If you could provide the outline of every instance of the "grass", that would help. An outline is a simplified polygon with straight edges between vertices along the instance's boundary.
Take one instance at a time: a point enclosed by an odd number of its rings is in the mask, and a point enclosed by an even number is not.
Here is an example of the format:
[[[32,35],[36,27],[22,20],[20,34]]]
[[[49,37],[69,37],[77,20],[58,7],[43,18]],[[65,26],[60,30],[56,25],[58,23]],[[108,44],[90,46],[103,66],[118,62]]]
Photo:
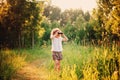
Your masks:
[[[5,50],[1,50],[0,53],[0,80],[10,80],[12,78],[13,74],[15,74],[19,68],[20,69],[25,63],[24,59],[25,61],[25,56],[20,54],[15,55],[17,54],[13,51],[7,49]]]
[[[64,59],[67,59],[67,61],[65,61],[65,62],[67,62],[68,64],[76,64],[81,62],[84,62],[88,57],[90,57],[90,55],[92,55],[91,52],[93,50],[93,48],[89,46],[80,46],[80,45],[76,45],[76,44],[70,44],[70,45],[66,45],[64,46],[63,56],[64,56]],[[63,62],[64,62],[64,61]],[[66,64],[66,63],[65,64]]]
[[[13,50],[13,52],[22,54],[26,55],[26,62],[31,63],[36,63],[35,66],[39,64],[41,65],[36,67],[40,68],[38,70],[41,68],[44,68],[46,71],[46,72],[44,71],[45,74],[47,78],[45,79],[50,80],[117,80],[118,78],[119,77],[115,75],[120,72],[120,70],[117,68],[120,67],[118,64],[120,64],[120,53],[118,49],[114,46],[109,49],[110,48],[104,47],[89,46],[83,46],[73,43],[64,43],[63,46],[63,59],[61,62],[61,71],[60,73],[56,73],[54,70],[54,63],[52,59],[51,46],[49,45],[50,46],[37,47],[33,49],[29,49]],[[116,63],[117,60],[117,64]],[[41,66],[42,63],[42,67]],[[42,71],[41,69],[40,71]]]
[[[66,77],[64,76],[63,78],[69,77],[72,79],[74,77],[70,77],[71,74],[74,75],[76,75],[75,79],[82,77],[81,71],[84,62],[86,62],[88,57],[89,57],[93,54],[89,53],[95,48],[88,46],[80,46],[79,44],[79,46],[76,44],[64,43],[63,48],[63,60],[61,62],[61,75],[65,75],[66,73]],[[54,74],[54,63],[52,59],[51,46],[45,46],[43,47],[38,47],[31,49],[22,49],[17,51],[16,49],[16,53],[19,52],[26,55],[26,61],[30,63],[31,63],[37,60],[40,62],[42,61],[43,63],[43,67],[47,69],[49,71],[48,75],[51,76],[48,78],[52,80],[54,78],[50,78],[53,76],[50,74]],[[56,76],[53,77],[56,78],[57,78],[57,74]],[[42,63],[37,63],[40,64]],[[71,73],[69,73],[70,71]]]

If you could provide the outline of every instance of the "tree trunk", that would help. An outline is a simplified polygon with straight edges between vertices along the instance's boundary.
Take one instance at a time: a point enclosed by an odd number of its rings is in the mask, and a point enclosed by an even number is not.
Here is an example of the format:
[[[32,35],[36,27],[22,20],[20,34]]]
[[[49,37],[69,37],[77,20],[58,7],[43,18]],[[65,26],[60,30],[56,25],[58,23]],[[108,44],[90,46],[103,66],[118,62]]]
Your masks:
[[[32,48],[34,48],[34,31],[32,31]]]
[[[21,48],[21,37],[19,33],[18,36],[18,47]]]
[[[22,37],[22,48],[25,47],[24,35]]]

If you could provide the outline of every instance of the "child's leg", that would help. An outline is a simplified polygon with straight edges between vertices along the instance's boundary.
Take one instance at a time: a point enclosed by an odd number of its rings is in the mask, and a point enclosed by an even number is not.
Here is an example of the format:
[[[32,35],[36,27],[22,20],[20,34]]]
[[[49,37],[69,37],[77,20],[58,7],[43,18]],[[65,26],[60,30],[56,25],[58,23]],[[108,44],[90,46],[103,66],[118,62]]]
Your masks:
[[[55,60],[55,69],[56,71],[60,71],[60,60]]]

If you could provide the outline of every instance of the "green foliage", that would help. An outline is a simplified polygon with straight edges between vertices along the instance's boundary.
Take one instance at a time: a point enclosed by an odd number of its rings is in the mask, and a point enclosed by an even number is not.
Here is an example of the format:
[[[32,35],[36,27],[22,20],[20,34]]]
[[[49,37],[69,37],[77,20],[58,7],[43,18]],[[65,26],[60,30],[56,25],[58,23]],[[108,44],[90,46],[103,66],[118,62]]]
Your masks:
[[[102,47],[94,46],[90,45],[84,46],[79,45],[73,42],[69,42],[71,43],[64,43],[63,46],[64,49],[62,55],[63,53],[63,60],[61,62],[61,71],[59,73],[55,71],[54,70],[54,61],[52,59],[52,54],[50,45],[45,46],[41,47],[42,48],[37,47],[33,49],[23,49],[19,52],[23,52],[27,55],[27,59],[25,59],[29,62],[33,62],[37,60],[38,62],[37,67],[40,68],[41,68],[41,66],[47,70],[46,73],[46,79],[51,80],[64,80],[68,79],[73,80],[117,80],[118,78],[118,74],[120,71],[119,69],[120,65],[119,66],[120,61],[119,48],[115,47],[117,46],[108,47],[100,46]],[[40,63],[41,61],[42,63],[42,64]],[[39,72],[39,69],[38,70]]]
[[[50,34],[51,32],[49,24],[45,22],[42,22],[41,24],[41,28],[42,26],[45,30],[45,32],[42,38],[40,39],[43,40],[48,41],[50,38]]]
[[[49,6],[46,6],[44,10],[44,14],[48,19],[52,21],[56,21],[60,20],[61,9],[60,8],[56,6],[52,6],[48,5]]]
[[[67,26],[63,29],[65,30],[63,31],[70,41],[71,40],[75,40],[76,36],[76,29],[77,31],[76,27],[75,27],[68,22],[66,25]]]
[[[51,15],[51,14],[55,14],[56,16],[56,13],[51,13],[53,12],[54,6],[49,6],[45,9],[45,13],[44,15],[48,18],[51,25],[51,29],[55,27],[60,27],[65,33],[68,36],[69,40],[73,40],[78,43],[82,43],[86,41],[95,42],[93,43],[98,43],[98,41],[101,41],[101,44],[108,43],[110,43],[115,40],[118,41],[119,41],[119,9],[119,1],[117,0],[115,1],[99,0],[97,1],[98,5],[98,8],[94,9],[92,13],[92,16],[89,12],[85,12],[85,14],[82,10],[78,9],[75,10],[71,9],[66,10],[62,12],[61,13],[59,9],[56,10],[60,13],[57,13],[58,15],[55,17],[57,18],[59,17],[59,19],[57,19],[54,18],[54,22]],[[50,15],[51,17],[51,18],[49,17]],[[59,24],[60,22],[60,26]]]
[[[75,24],[71,24],[69,21],[66,25],[64,29],[63,27],[63,30],[69,39],[70,41],[74,41],[78,43],[83,43],[84,40],[87,41],[87,42],[93,40],[91,39],[96,39],[95,33],[96,33],[93,27],[94,27],[93,24],[94,26],[93,22],[88,21],[90,22],[86,22],[84,17],[81,15],[83,14],[79,15],[74,23]]]
[[[88,21],[90,20],[90,14],[87,10],[87,12],[85,12],[84,17],[85,20]]]
[[[98,8],[96,14],[99,21],[102,21],[100,22],[101,32],[102,32],[104,33],[100,35],[104,38],[105,37],[107,36],[105,35],[109,35],[106,37],[113,40],[118,40],[119,42],[120,30],[119,24],[120,25],[119,23],[120,19],[119,11],[120,13],[120,5],[119,7],[120,1],[118,0],[112,0],[114,1],[108,0],[98,0]]]
[[[50,31],[48,30],[52,30],[54,28],[58,27],[62,29],[65,34],[69,39],[71,41],[73,40],[78,43],[81,42],[81,44],[83,40],[87,40],[87,41],[91,39],[95,39],[95,34],[94,36],[95,31],[93,29],[93,25],[89,22],[90,20],[90,16],[89,12],[84,13],[81,9],[72,10],[74,9],[65,10],[64,12],[59,12],[58,10],[59,14],[56,16],[59,17],[60,15],[60,19],[56,19],[53,21],[54,20],[50,18],[51,14],[57,14],[55,13],[51,13],[51,11],[53,11],[54,6],[47,6],[45,9],[44,14],[48,20],[48,21],[41,25],[43,26],[43,25],[47,27],[45,27],[47,33],[48,32]],[[45,33],[42,39],[43,40],[48,41],[49,37],[47,39],[47,35],[49,34]],[[45,25],[44,25],[44,24],[47,24]]]
[[[119,59],[120,55],[119,54],[119,49],[117,49],[114,45],[110,48],[102,47],[83,46],[80,46],[72,43],[68,45],[64,45],[64,49],[63,54],[64,57],[62,61],[61,60],[62,69],[61,67],[61,71],[62,72],[58,73],[54,71],[53,70],[53,65],[51,69],[50,67],[51,72],[49,74],[49,80],[63,80],[67,79],[74,80],[118,80],[119,72],[120,72],[119,67],[120,67],[119,62],[120,64]],[[53,64],[52,62],[51,64]]]
[[[20,0],[15,0],[9,1],[11,0],[6,0],[5,4],[2,5],[7,7],[5,7],[1,8],[0,11],[3,11],[3,13],[0,12],[0,16],[2,16],[0,20],[0,36],[2,36],[2,38],[0,38],[1,45],[5,47],[7,46],[8,47],[24,47],[29,45],[30,44],[30,46],[33,46],[35,42],[36,39],[38,39],[38,32],[41,30],[40,25],[41,22],[43,17],[42,18],[43,6],[43,2],[39,2],[33,1],[30,2],[25,0],[19,1]],[[28,42],[29,44],[27,44]]]
[[[61,17],[60,22],[61,26],[65,26],[69,21],[71,24],[75,24],[74,23],[79,15],[80,15],[84,16],[84,12],[80,9],[72,10],[74,9],[67,9],[69,10],[65,10],[65,11],[61,13]]]
[[[94,48],[91,46],[92,47],[88,46],[84,47],[86,46],[81,46],[77,44],[71,42],[69,43],[64,45],[63,48],[64,48],[63,53],[63,60],[61,62],[61,69],[60,73],[58,73],[53,70],[54,68],[54,62],[49,64],[50,69],[49,78],[48,76],[49,80],[55,80],[53,79],[58,80],[64,80],[68,79],[73,80],[81,80],[83,76],[82,70],[84,66],[83,63],[84,63],[88,60],[90,59],[87,59],[92,57],[92,52]]]
[[[57,21],[50,22],[46,17],[41,24],[41,27],[44,28],[45,31],[43,35],[40,40],[40,44],[42,45],[45,44],[49,44],[50,38],[50,34],[52,29],[55,28],[60,28],[60,23]]]
[[[119,69],[119,58],[120,56],[118,51],[116,47],[114,46],[112,46],[112,49],[108,48],[110,49],[103,47],[105,48],[96,48],[95,51],[94,49],[92,53],[94,53],[91,59],[88,60],[84,65],[85,65],[83,69],[83,73],[84,77],[83,80],[87,80],[89,77],[89,80],[107,80],[105,79],[110,80],[118,80],[118,78],[119,74],[118,76],[120,70]]]
[[[3,80],[10,80],[17,71],[19,69],[25,64],[25,63],[24,59],[25,61],[25,56],[18,54],[15,53],[15,52],[8,50],[4,50],[0,51],[0,79]]]

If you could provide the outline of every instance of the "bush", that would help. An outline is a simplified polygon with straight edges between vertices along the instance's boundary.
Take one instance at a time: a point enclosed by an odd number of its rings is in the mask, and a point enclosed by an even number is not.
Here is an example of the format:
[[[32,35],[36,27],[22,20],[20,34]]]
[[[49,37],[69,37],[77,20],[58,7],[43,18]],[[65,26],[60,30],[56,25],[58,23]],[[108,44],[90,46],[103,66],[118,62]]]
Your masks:
[[[17,54],[15,52],[8,50],[3,50],[1,51],[0,52],[0,80],[11,80],[11,79],[13,75],[14,74],[15,74],[17,70],[23,66],[25,62],[24,61],[25,57],[23,55]]]
[[[120,55],[118,50],[114,45],[113,47],[109,49],[110,48],[102,48],[100,49],[96,48],[93,52],[94,54],[91,59],[89,59],[87,63],[85,63],[83,70],[83,76],[84,74],[83,80],[88,80],[89,77],[89,80],[116,80],[120,79],[118,78],[120,71],[119,66],[120,68]]]

